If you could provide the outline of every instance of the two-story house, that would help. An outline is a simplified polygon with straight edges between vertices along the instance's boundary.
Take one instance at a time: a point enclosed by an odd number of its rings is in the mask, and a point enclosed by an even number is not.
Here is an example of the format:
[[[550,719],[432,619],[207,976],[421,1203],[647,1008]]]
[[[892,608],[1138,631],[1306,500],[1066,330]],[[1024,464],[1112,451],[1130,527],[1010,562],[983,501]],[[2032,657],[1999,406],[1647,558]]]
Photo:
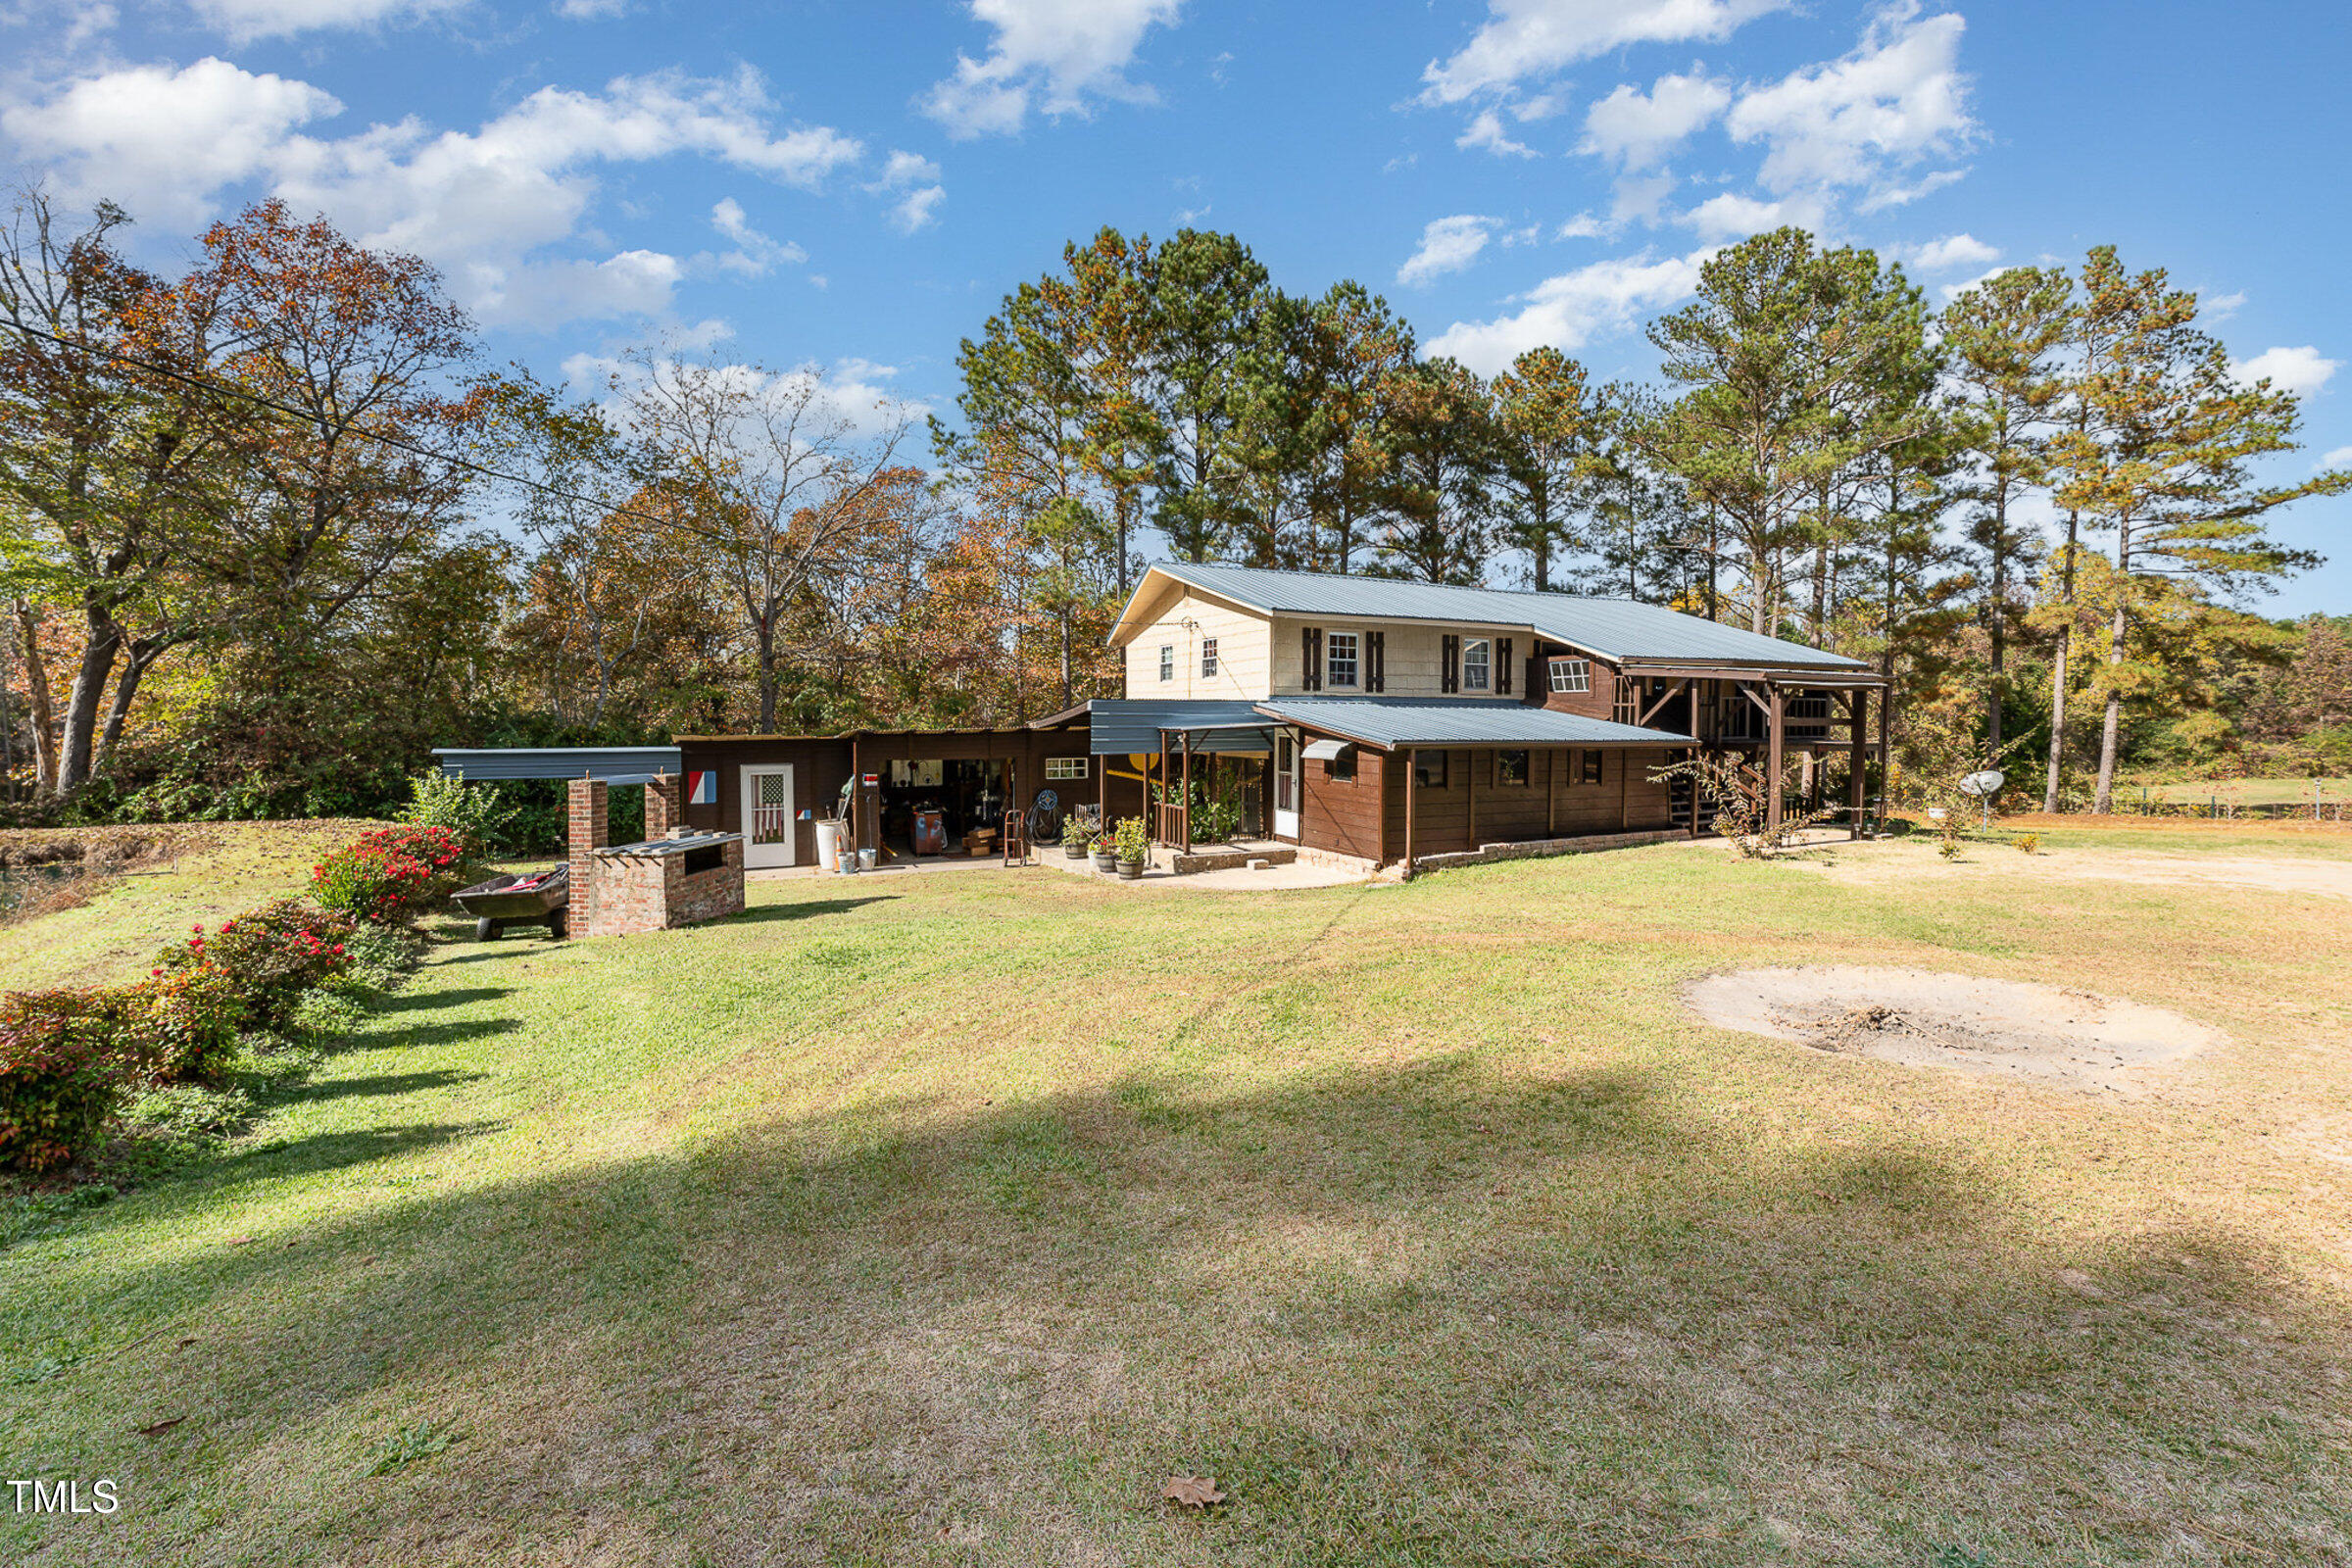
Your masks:
[[[1774,777],[1796,756],[1807,794],[1819,789],[1815,759],[1833,748],[1850,755],[1850,804],[1859,815],[1870,693],[1885,683],[1861,661],[1633,602],[1212,564],[1160,564],[1148,568],[1108,637],[1125,659],[1126,694],[1042,722],[1089,728],[1092,752],[1106,760],[1098,783],[1111,815],[1141,807],[1147,781],[1169,780],[1162,799],[1181,803],[1186,766],[1229,780],[1257,771],[1266,808],[1255,826],[1277,841],[1384,865],[1503,845],[1696,827],[1689,791],[1651,775],[1696,746],[1750,754]],[[1190,840],[1191,824],[1181,808],[1155,813],[1155,832],[1166,841]]]

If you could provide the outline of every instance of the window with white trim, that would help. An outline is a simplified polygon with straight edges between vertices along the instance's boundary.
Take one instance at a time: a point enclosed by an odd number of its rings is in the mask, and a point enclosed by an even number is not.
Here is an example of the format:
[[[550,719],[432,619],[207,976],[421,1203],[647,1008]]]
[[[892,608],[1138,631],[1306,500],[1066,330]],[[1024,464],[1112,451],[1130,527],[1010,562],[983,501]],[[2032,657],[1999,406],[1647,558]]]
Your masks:
[[[1202,677],[1214,677],[1218,672],[1218,639],[1214,637],[1204,637],[1201,642],[1200,662],[1200,673]]]
[[[1549,688],[1554,693],[1585,693],[1591,690],[1591,661],[1580,658],[1553,658],[1549,663]]]
[[[1484,638],[1465,638],[1461,646],[1461,686],[1464,691],[1486,692],[1492,688],[1492,641]]]
[[[1164,682],[1173,680],[1175,671],[1175,650],[1173,645],[1161,645],[1159,649],[1158,679]]]
[[[1086,757],[1050,757],[1045,760],[1044,774],[1047,780],[1083,780],[1091,777],[1091,760]]]
[[[1338,688],[1354,688],[1358,685],[1360,634],[1348,632],[1328,632],[1326,636],[1326,685]]]

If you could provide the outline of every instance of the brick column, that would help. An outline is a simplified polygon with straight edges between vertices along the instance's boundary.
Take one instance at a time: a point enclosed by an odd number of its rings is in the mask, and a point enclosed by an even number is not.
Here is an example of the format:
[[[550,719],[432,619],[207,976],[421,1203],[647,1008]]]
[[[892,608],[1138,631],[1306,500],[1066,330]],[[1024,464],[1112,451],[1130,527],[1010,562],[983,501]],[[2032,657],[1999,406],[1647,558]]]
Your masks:
[[[644,799],[645,838],[650,841],[664,839],[673,828],[682,824],[682,780],[677,776],[663,773],[646,784]]]
[[[594,924],[595,861],[593,851],[610,844],[609,786],[603,781],[583,777],[568,781],[568,903],[566,918],[569,931],[579,936],[591,935]]]

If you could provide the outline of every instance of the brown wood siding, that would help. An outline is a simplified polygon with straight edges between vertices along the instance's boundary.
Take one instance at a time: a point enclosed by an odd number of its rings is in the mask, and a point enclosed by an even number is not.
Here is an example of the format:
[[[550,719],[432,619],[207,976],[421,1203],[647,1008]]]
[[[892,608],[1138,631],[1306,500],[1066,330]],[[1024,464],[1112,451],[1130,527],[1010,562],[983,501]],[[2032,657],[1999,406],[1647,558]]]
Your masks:
[[[1354,778],[1350,781],[1332,778],[1328,762],[1310,761],[1303,765],[1304,787],[1300,817],[1300,843],[1307,847],[1382,862],[1389,857],[1383,842],[1384,816],[1383,807],[1384,782],[1392,770],[1392,760],[1367,748],[1356,748]]]
[[[1648,775],[1670,759],[1667,749],[1605,749],[1599,784],[1582,784],[1574,748],[1531,750],[1528,785],[1495,787],[1494,750],[1449,750],[1446,787],[1414,791],[1411,844],[1414,857],[1472,851],[1483,845],[1672,827],[1670,786]],[[1393,858],[1403,858],[1406,754],[1400,751],[1394,759],[1387,802],[1388,841]],[[1476,770],[1476,834],[1472,834],[1472,769]]]
[[[1597,659],[1591,659],[1591,690],[1583,693],[1552,693],[1549,688],[1549,662],[1552,657],[1588,657],[1556,645],[1545,645],[1529,662],[1526,701],[1532,706],[1607,720],[1612,717],[1617,666]]]
[[[751,738],[681,742],[681,768],[686,773],[709,770],[717,772],[715,804],[684,806],[684,823],[693,827],[725,832],[742,832],[741,769],[746,766],[791,765],[794,808],[825,813],[850,776],[851,753],[849,741],[818,737],[755,737]],[[796,822],[795,863],[803,866],[815,863],[814,820]]]

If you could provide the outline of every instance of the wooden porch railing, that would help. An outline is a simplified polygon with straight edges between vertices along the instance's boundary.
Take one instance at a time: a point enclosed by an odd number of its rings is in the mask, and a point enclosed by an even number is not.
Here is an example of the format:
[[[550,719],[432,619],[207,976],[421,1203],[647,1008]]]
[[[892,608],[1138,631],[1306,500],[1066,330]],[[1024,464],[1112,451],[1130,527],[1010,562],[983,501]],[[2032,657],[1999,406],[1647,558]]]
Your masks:
[[[1189,808],[1183,804],[1163,803],[1156,807],[1158,817],[1157,842],[1189,849],[1191,843],[1189,825]]]

